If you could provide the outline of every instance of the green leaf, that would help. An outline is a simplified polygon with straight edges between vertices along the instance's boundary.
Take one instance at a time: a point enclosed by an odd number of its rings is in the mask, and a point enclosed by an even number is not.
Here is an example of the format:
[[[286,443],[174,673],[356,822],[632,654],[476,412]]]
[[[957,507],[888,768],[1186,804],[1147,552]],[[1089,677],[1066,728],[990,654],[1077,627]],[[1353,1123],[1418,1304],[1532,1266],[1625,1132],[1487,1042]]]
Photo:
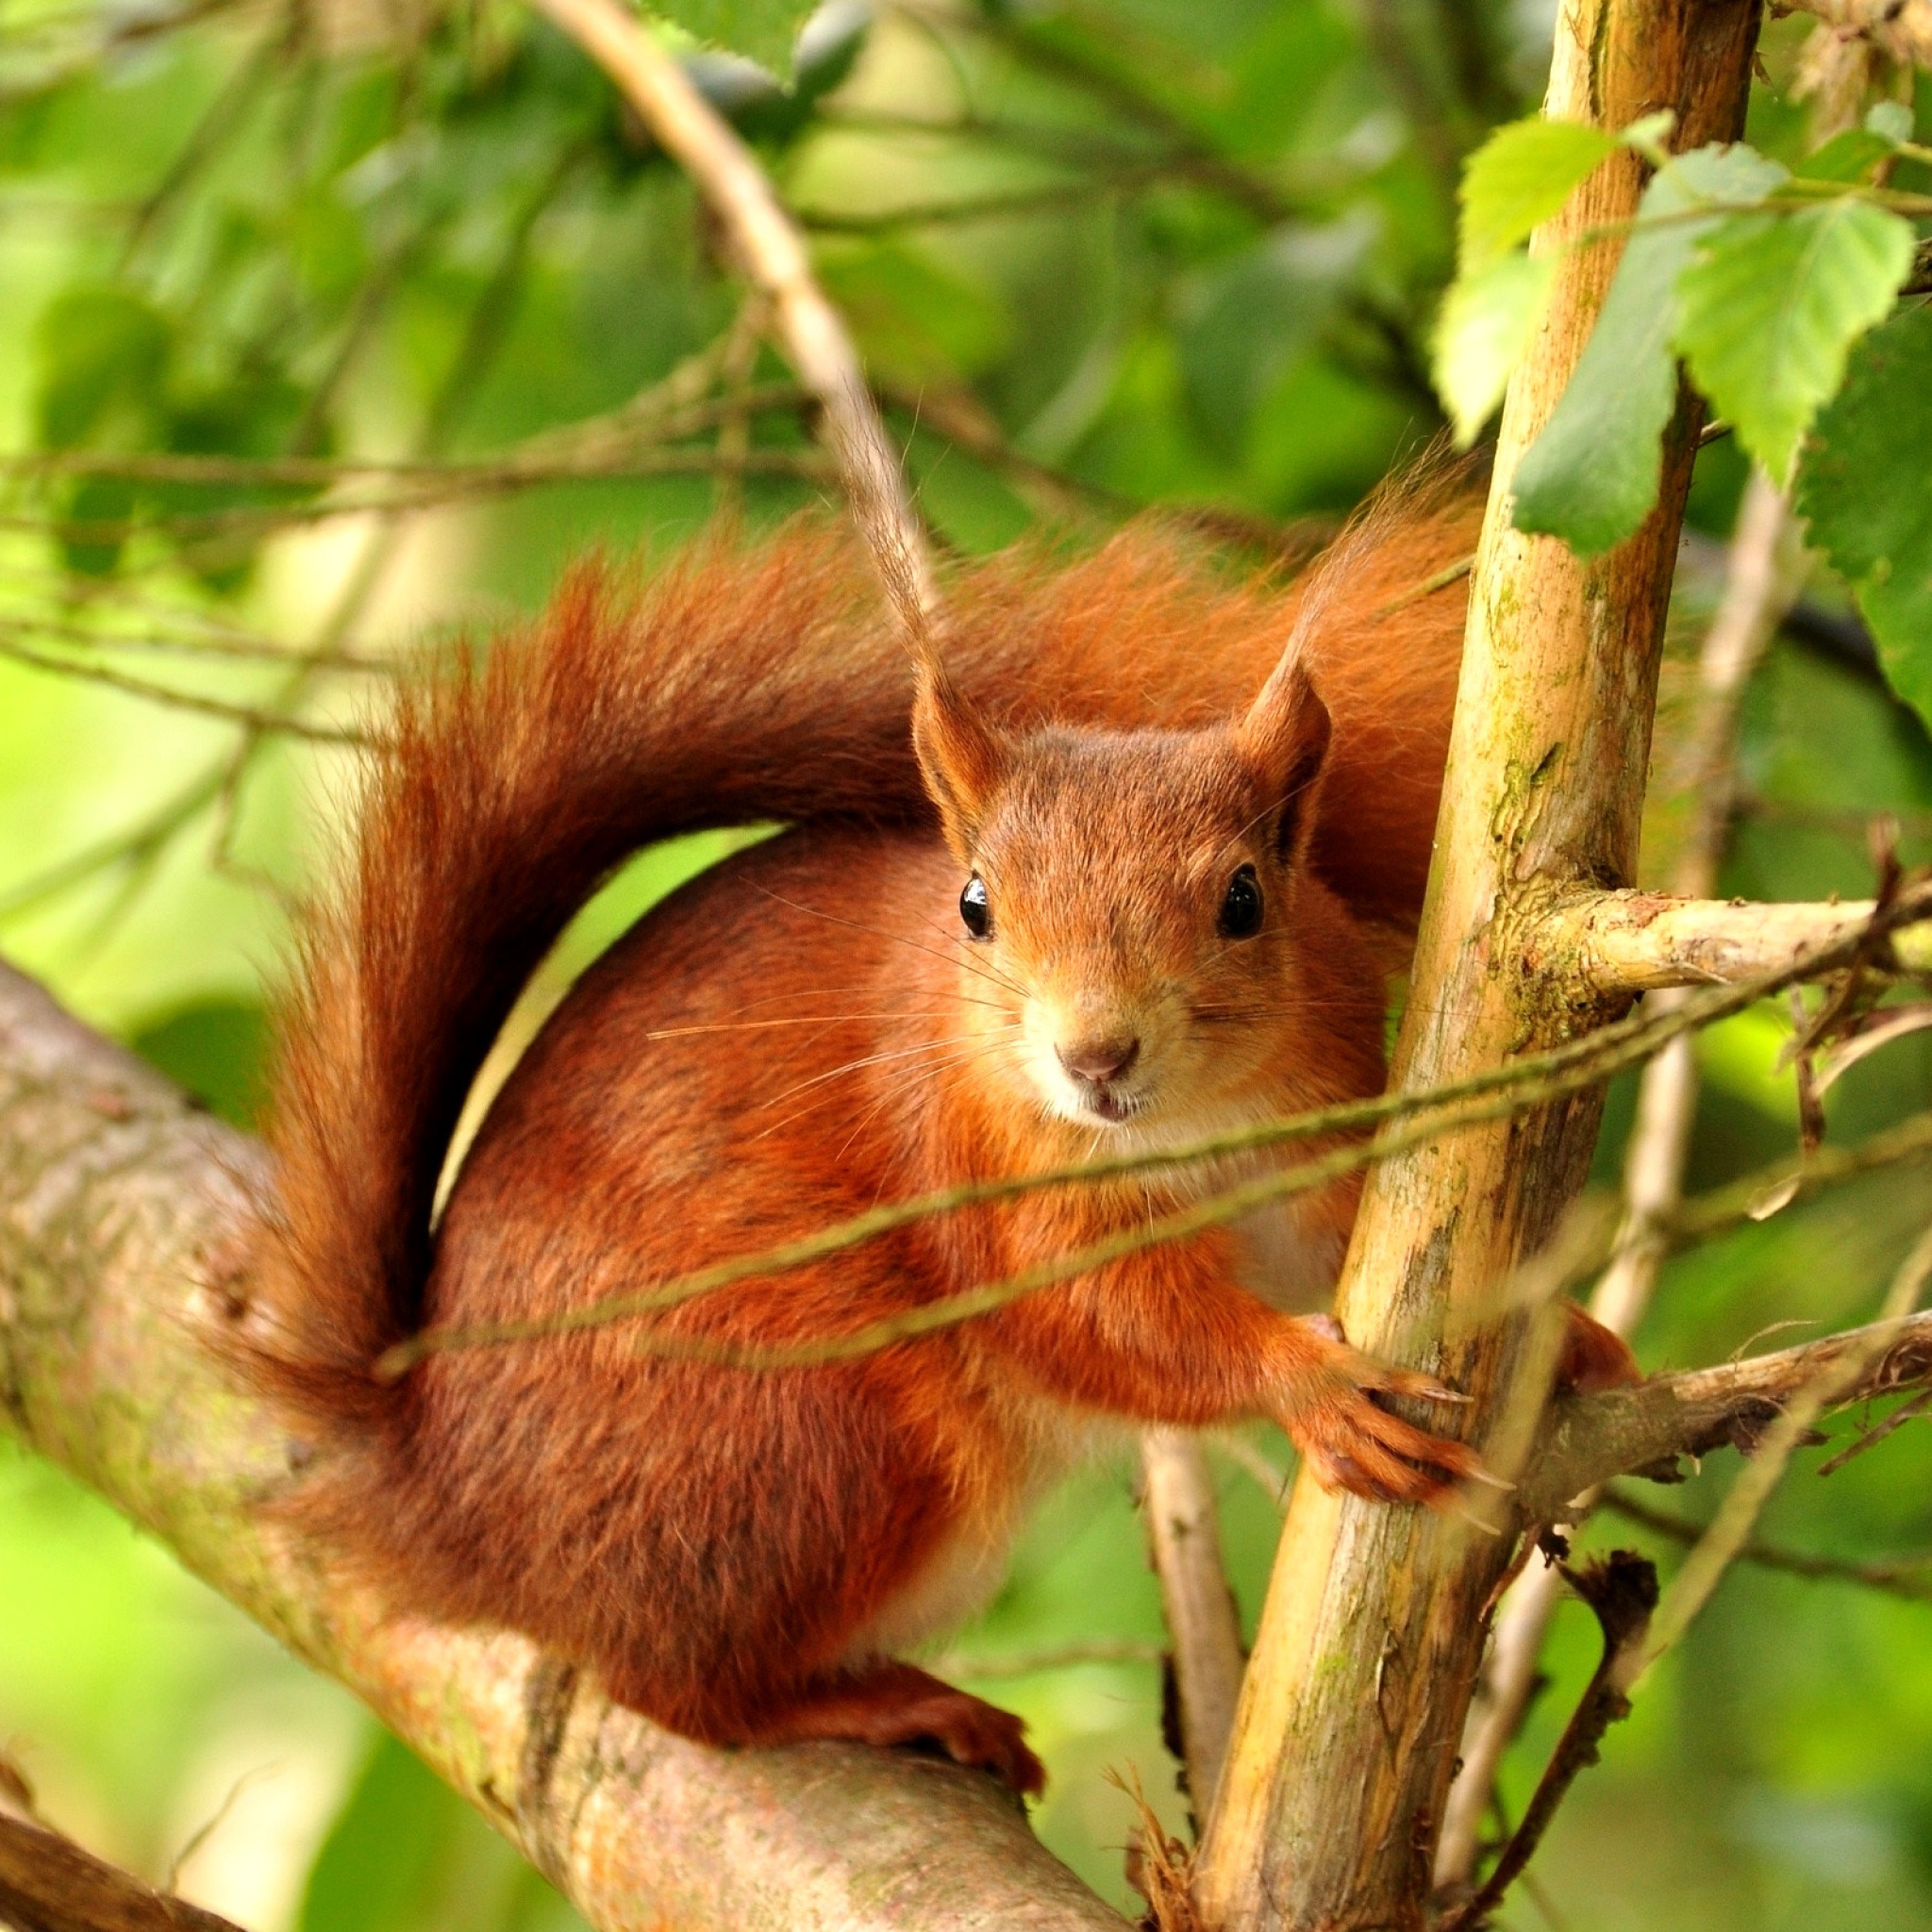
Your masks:
[[[1892,687],[1932,727],[1932,308],[1910,308],[1866,337],[1853,354],[1844,386],[1822,414],[1799,479],[1798,505],[1809,523],[1812,541],[1851,582]]]
[[[1474,275],[1458,278],[1445,296],[1436,333],[1432,371],[1435,386],[1452,420],[1457,448],[1468,448],[1503,400],[1507,380],[1542,309],[1554,273],[1554,257],[1532,257],[1521,249],[1505,254]]]
[[[1466,162],[1460,191],[1459,262],[1462,275],[1474,275],[1525,239],[1536,226],[1559,211],[1574,188],[1621,143],[1615,134],[1583,124],[1546,120],[1539,116],[1501,126]]]
[[[1801,179],[1851,183],[1867,181],[1878,165],[1896,152],[1894,142],[1864,127],[1842,131],[1798,163],[1795,172]]]
[[[1865,130],[1893,144],[1907,142],[1914,139],[1915,116],[1911,107],[1900,101],[1880,101],[1870,108],[1865,115],[1863,125]]]
[[[816,0],[660,0],[658,11],[703,42],[746,57],[784,81],[791,79],[798,33],[815,9]]]
[[[1594,329],[1550,419],[1521,462],[1516,477],[1514,521],[1522,530],[1557,535],[1581,556],[1598,555],[1633,534],[1657,501],[1661,468],[1660,438],[1676,404],[1677,377],[1672,344],[1676,324],[1678,281],[1701,242],[1734,208],[1754,206],[1789,177],[1787,171],[1742,144],[1705,147],[1675,158],[1651,180]]]
[[[386,1732],[378,1740],[311,1866],[299,1921],[299,1932],[410,1932],[424,1923],[458,1820],[459,1801],[402,1744]]]
[[[38,407],[41,440],[45,447],[59,449],[108,440],[144,447],[148,420],[158,404],[172,352],[172,331],[168,321],[141,296],[123,289],[102,287],[71,289],[56,298],[42,315],[38,332],[42,372]]]
[[[1788,481],[1800,441],[1820,408],[1839,388],[1853,341],[1886,316],[1912,263],[1915,237],[1907,221],[1852,196],[1800,209],[1734,217],[1707,234],[1700,258],[1680,278],[1676,345],[1717,411],[1733,424],[1741,444],[1781,484]]]

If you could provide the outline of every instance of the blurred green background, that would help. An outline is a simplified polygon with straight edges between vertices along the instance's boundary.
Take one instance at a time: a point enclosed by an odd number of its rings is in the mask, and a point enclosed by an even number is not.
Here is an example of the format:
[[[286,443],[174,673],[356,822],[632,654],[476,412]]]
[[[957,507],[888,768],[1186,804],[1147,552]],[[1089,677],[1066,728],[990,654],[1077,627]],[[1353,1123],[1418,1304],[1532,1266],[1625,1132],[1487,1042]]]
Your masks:
[[[412,641],[532,608],[563,560],[592,545],[661,554],[725,503],[758,523],[828,493],[784,369],[732,328],[740,299],[690,194],[578,54],[518,8],[491,0],[205,0],[172,12],[42,0],[0,14],[0,948],[237,1122],[251,1115],[282,901],[323,853],[350,773],[339,734]],[[760,146],[858,336],[937,541],[977,552],[1046,524],[1081,539],[1149,503],[1178,507],[1250,562],[1332,522],[1441,425],[1426,375],[1431,318],[1452,264],[1456,170],[1488,126],[1534,106],[1552,25],[1541,0],[915,0],[876,8],[833,0],[807,30],[792,93],[725,56],[690,52],[691,71]],[[0,1441],[0,1734],[57,1823],[93,1847],[263,1932],[560,1924],[570,1909],[366,1718],[58,1472]],[[1594,1928],[1932,1927],[1932,1605],[1740,1568],[1576,1790],[1507,1920]],[[1746,802],[1724,887],[1765,898],[1869,892],[1866,821],[1894,812],[1908,858],[1932,852],[1932,747],[1870,675],[1787,638],[1751,688],[1742,752]],[[1715,1360],[1780,1323],[1841,1324],[1866,1313],[1926,1210],[1922,1191],[1881,1174],[1673,1262],[1640,1348],[1650,1366]],[[1106,1894],[1119,1899],[1130,1805],[1103,1774],[1132,1767],[1177,1824],[1153,1664],[1059,1661],[982,1686],[1024,1711],[1053,1773],[1040,1831]],[[999,1601],[956,1654],[1009,1665],[1093,1642],[1157,1643],[1159,1615],[1124,1465],[1084,1474],[1046,1506]],[[1824,1484],[1801,1467],[1774,1504],[1764,1534],[1803,1551],[1871,1557],[1932,1551],[1932,1445],[1912,1428]],[[1692,1185],[1714,1185],[1791,1147],[1795,1110],[1783,1009],[1750,1013],[1707,1036]],[[1664,707],[1646,869],[1662,875],[1682,790],[1672,734],[1743,475],[1722,441],[1702,457]],[[1932,1034],[1863,1062],[1829,1096],[1833,1135],[1862,1135],[1932,1096]],[[1514,1814],[1594,1657],[1589,1617],[1560,1613],[1543,1695],[1505,1781]],[[723,841],[646,857],[597,902],[549,972],[554,984]],[[1275,1500],[1237,1459],[1218,1457],[1232,1568],[1252,1620],[1273,1543]],[[1790,22],[1771,29],[1753,136],[1774,154],[1802,142]],[[470,463],[434,471],[220,470],[228,458]],[[509,451],[605,473],[535,486],[500,467]],[[1735,1464],[1724,1456],[1663,1507],[1706,1515]],[[683,420],[648,414],[675,371],[681,391],[736,400]],[[1617,1090],[1599,1164],[1613,1178],[1631,1094]]]

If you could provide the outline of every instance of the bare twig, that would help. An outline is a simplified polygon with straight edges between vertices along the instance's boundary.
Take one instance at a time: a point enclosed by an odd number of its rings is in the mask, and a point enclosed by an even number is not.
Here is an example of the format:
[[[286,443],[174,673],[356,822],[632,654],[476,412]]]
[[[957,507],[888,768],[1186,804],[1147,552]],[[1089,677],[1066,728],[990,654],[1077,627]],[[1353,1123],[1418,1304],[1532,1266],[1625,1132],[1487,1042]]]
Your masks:
[[[19,1819],[0,1808],[0,1922],[26,1932],[239,1932],[227,1920],[149,1887],[129,1874],[96,1857],[45,1825]]]
[[[1843,1559],[1791,1551],[1753,1537],[1738,1550],[1738,1561],[1809,1579],[1844,1582],[1917,1602],[1932,1602],[1932,1555],[1887,1561]],[[1695,1545],[1707,1526],[1657,1508],[1611,1486],[1601,1493],[1597,1508],[1686,1546]],[[1917,1407],[1926,1399],[1923,1395],[1904,1407]],[[1820,1474],[1830,1469],[1828,1463],[1820,1465]]]
[[[1928,1391],[1901,1404],[1880,1422],[1860,1433],[1843,1449],[1823,1462],[1816,1473],[1821,1476],[1828,1476],[1837,1473],[1850,1462],[1878,1445],[1909,1422],[1924,1418],[1932,1408],[1932,1391]]]
[[[1757,1517],[1813,1424],[1829,1407],[1860,1392],[1869,1373],[1886,1359],[1908,1327],[1907,1319],[1932,1273],[1932,1226],[1927,1227],[1899,1268],[1875,1324],[1846,1339],[1792,1391],[1732,1486],[1708,1529],[1690,1552],[1658,1612],[1641,1662],[1644,1671],[1682,1635],[1713,1593],[1725,1570],[1750,1541]]]
[[[813,451],[774,448],[720,449],[713,445],[635,449],[623,455],[558,459],[440,464],[417,487],[368,494],[336,493],[305,501],[234,505],[206,511],[188,510],[97,519],[51,518],[30,513],[0,512],[0,529],[36,533],[76,543],[116,543],[147,531],[162,532],[178,541],[308,526],[349,517],[411,514],[462,501],[562,482],[679,475],[752,475],[814,479],[834,474],[825,458]]]
[[[1635,891],[1574,893],[1551,908],[1536,942],[1540,959],[1574,965],[1578,984],[1605,994],[1680,986],[1731,983],[1757,976],[1857,925],[1874,910],[1873,901],[1781,905],[1734,902]],[[1891,964],[1911,974],[1932,971],[1932,923],[1896,928],[1891,946]]]
[[[1530,1858],[1575,1777],[1597,1759],[1601,1741],[1610,1725],[1629,1714],[1629,1690],[1640,1670],[1646,1633],[1658,1598],[1656,1570],[1645,1558],[1620,1550],[1578,1572],[1564,1570],[1562,1575],[1595,1612],[1604,1639],[1600,1662],[1543,1774],[1524,1818],[1484,1885],[1466,1903],[1439,1922],[1438,1932],[1466,1932],[1484,1924]]]
[[[1173,1663],[1186,1786],[1197,1822],[1207,1815],[1224,1756],[1245,1660],[1237,1609],[1224,1572],[1212,1479],[1199,1440],[1179,1430],[1146,1430],[1141,1442],[1142,1507],[1173,1651]]]
[[[1829,1403],[1847,1403],[1920,1388],[1932,1379],[1932,1315],[1919,1313],[1898,1321],[1883,1321],[1791,1348],[1701,1369],[1656,1376],[1634,1388],[1593,1395],[1558,1397],[1550,1407],[1531,1466],[1524,1470],[1516,1501],[1521,1517],[1531,1524],[1564,1520],[1586,1491],[1619,1474],[1667,1470],[1679,1457],[1698,1457],[1728,1445],[1752,1451],[1756,1469],[1770,1430],[1790,1413],[1801,1392],[1817,1384],[1827,1386]]]
[[[39,672],[81,679],[167,708],[185,710],[246,727],[255,734],[277,733],[330,745],[367,745],[369,734],[354,727],[309,723],[281,708],[254,707],[183,690],[127,674],[108,665],[39,651],[12,637],[0,634],[0,657]]]
[[[930,652],[937,594],[923,533],[911,509],[896,455],[885,436],[842,321],[816,283],[802,239],[752,153],[654,39],[648,27],[615,0],[534,0],[534,4],[606,70],[666,151],[687,171],[730,236],[744,271],[771,302],[774,330],[795,373],[817,400],[859,531],[870,549],[908,642],[916,652]]]

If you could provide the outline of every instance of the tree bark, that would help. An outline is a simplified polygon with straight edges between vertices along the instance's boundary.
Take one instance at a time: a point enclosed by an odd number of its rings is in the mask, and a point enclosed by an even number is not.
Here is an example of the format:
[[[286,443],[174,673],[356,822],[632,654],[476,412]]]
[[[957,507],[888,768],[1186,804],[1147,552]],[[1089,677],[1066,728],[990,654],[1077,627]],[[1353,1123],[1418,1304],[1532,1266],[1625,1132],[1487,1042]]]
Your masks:
[[[1626,884],[1633,872],[1662,625],[1694,443],[1695,411],[1685,406],[1666,437],[1658,508],[1631,541],[1593,562],[1510,526],[1510,480],[1568,380],[1606,291],[1618,251],[1607,240],[1569,247],[1587,231],[1635,213],[1641,165],[1627,152],[1606,162],[1533,244],[1564,253],[1546,317],[1510,387],[1472,591],[1469,626],[1433,872],[1394,1077],[1405,1088],[1430,1085],[1568,1036],[1604,1014],[1538,971],[1527,954],[1540,910],[1566,890]],[[1197,1904],[1209,1927],[1414,1928],[1424,1920],[1436,1835],[1495,1589],[1513,1538],[1321,1492],[1305,1474],[1296,1486],[1196,1881]],[[1371,1176],[1337,1308],[1350,1339],[1378,1355],[1436,1369],[1475,1399],[1475,1438],[1495,1460],[1524,1405],[1512,1399],[1525,1324],[1483,1322],[1482,1305],[1523,1257],[1541,1246],[1587,1173],[1601,1101],[1586,1094],[1510,1124],[1474,1128],[1391,1160]],[[1572,0],[1559,18],[1546,114],[1615,128],[1659,108],[1674,108],[1679,146],[1735,137],[1740,126],[1758,11],[1745,0]]]
[[[1585,891],[1551,907],[1524,950],[1524,958],[1533,971],[1559,972],[1579,996],[1600,998],[1688,985],[1735,984],[1781,971],[1811,951],[1841,941],[1873,917],[1874,901],[1789,904],[1721,901],[1655,892]],[[1932,972],[1932,922],[1922,919],[1889,935],[1890,959],[1907,973]],[[1920,887],[1915,896],[1932,907],[1932,893]]]
[[[1122,1932],[1123,1922],[1035,1841],[1017,1805],[990,1778],[927,1758],[831,1744],[735,1754],[694,1745],[608,1703],[588,1681],[516,1637],[385,1618],[378,1604],[340,1583],[263,1508],[290,1480],[288,1439],[273,1418],[224,1375],[216,1344],[242,1304],[267,1173],[258,1146],[202,1113],[141,1063],[63,1014],[38,986],[0,965],[0,1420],[160,1538],[194,1571],[313,1665],[343,1681],[607,1932]]]

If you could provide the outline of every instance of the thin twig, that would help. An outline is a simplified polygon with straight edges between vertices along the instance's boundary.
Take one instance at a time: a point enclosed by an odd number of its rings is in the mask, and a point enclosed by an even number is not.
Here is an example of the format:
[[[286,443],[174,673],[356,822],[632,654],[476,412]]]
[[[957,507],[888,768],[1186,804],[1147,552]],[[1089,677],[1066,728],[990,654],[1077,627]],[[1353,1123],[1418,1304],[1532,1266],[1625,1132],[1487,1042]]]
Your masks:
[[[1208,1816],[1224,1757],[1245,1662],[1239,1615],[1224,1570],[1213,1483],[1199,1439],[1176,1429],[1149,1429],[1141,1439],[1141,1502],[1152,1563],[1159,1583],[1164,1615],[1173,1644],[1174,1683],[1187,1792],[1197,1822]]]
[[[1932,1225],[1928,1225],[1896,1273],[1876,1323],[1792,1393],[1730,1489],[1710,1525],[1688,1556],[1659,1610],[1644,1654],[1639,1676],[1677,1641],[1712,1595],[1724,1572],[1750,1541],[1758,1517],[1795,1452],[1824,1410],[1858,1391],[1867,1370],[1881,1360],[1897,1339],[1932,1272]]]
[[[884,434],[843,322],[816,283],[803,240],[749,148],[705,99],[644,24],[615,0],[533,0],[533,4],[605,69],[668,154],[689,174],[730,237],[744,272],[771,301],[775,334],[797,375],[817,400],[858,527],[874,561],[909,646],[919,655],[932,652],[937,591],[923,533],[912,511],[896,454]]]
[[[1932,1555],[1888,1561],[1844,1559],[1794,1552],[1752,1537],[1739,1549],[1737,1560],[1804,1578],[1853,1584],[1916,1602],[1932,1602]],[[1604,1490],[1596,1505],[1600,1509],[1686,1546],[1695,1545],[1707,1526],[1658,1509],[1613,1487]]]
[[[243,726],[257,734],[277,733],[323,744],[365,746],[372,741],[368,734],[354,727],[312,724],[276,708],[258,708],[180,690],[126,674],[109,666],[46,654],[0,634],[0,657],[39,672],[96,683],[127,695]]]
[[[1597,1615],[1604,1645],[1600,1661],[1544,1772],[1521,1824],[1483,1886],[1467,1902],[1438,1922],[1437,1932],[1468,1932],[1483,1924],[1529,1860],[1576,1775],[1598,1758],[1601,1740],[1611,1724],[1629,1715],[1629,1690],[1641,1670],[1645,1639],[1657,1600],[1657,1572],[1645,1558],[1619,1550],[1599,1562],[1562,1575]]]
[[[1907,1423],[1924,1418],[1932,1408],[1932,1391],[1926,1391],[1900,1405],[1881,1422],[1858,1434],[1847,1447],[1828,1458],[1819,1466],[1817,1473],[1822,1478],[1836,1474],[1850,1462],[1877,1446]]]

